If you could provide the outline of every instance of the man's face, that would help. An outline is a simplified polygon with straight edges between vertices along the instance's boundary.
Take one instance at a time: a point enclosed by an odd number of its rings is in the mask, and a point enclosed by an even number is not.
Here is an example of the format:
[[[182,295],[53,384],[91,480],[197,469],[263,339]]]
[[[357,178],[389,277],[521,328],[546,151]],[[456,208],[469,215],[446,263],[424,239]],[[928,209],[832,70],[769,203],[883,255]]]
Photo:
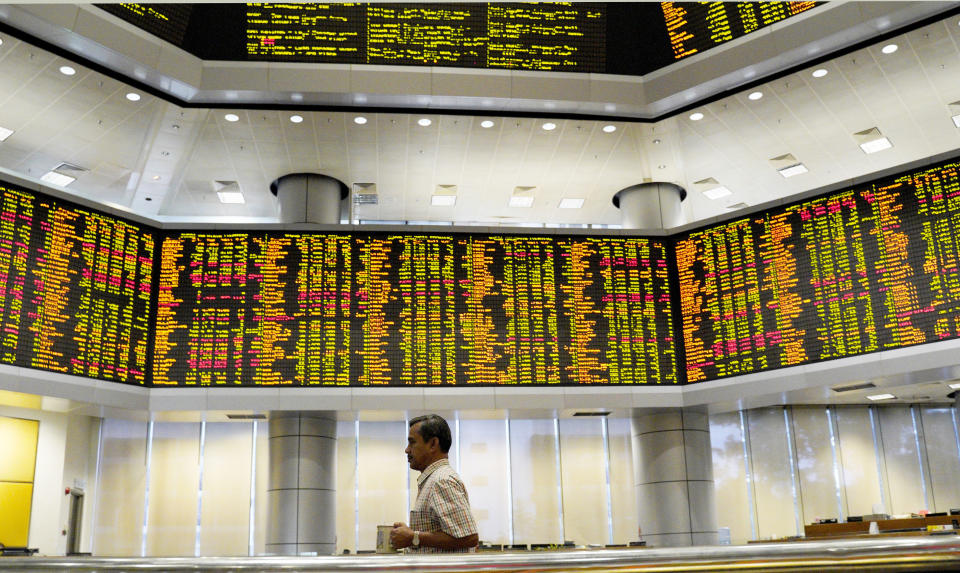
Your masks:
[[[429,465],[432,454],[429,444],[424,442],[419,431],[420,422],[409,428],[408,436],[408,445],[405,451],[411,469],[419,471],[423,471]]]

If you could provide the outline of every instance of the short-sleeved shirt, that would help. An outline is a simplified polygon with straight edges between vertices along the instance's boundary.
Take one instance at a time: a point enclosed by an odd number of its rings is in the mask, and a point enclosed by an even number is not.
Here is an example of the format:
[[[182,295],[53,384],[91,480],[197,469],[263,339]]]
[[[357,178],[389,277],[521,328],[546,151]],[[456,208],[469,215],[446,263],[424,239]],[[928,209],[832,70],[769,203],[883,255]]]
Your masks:
[[[416,501],[410,513],[410,526],[413,530],[425,532],[441,531],[455,538],[462,538],[479,532],[470,508],[467,491],[461,479],[450,465],[447,457],[436,461],[423,470],[418,479],[418,493]],[[410,547],[407,551],[418,553],[461,552],[473,552],[476,548],[446,550],[433,547],[421,547],[417,549]]]

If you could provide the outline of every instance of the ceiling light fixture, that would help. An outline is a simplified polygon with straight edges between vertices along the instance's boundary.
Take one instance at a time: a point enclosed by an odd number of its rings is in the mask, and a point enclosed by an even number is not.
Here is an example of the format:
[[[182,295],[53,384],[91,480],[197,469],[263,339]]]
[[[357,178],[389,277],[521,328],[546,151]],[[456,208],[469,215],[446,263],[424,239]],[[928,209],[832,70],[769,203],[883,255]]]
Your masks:
[[[520,207],[527,208],[533,205],[534,198],[531,196],[513,196],[510,198],[509,205],[511,207]]]
[[[867,399],[873,401],[895,399],[896,397],[895,395],[888,393],[884,393],[882,394],[870,395],[866,396]]]
[[[153,181],[158,181],[162,178],[158,175],[154,175],[152,178]]]
[[[480,126],[483,128],[488,129],[494,126],[496,124],[491,120],[485,120],[480,123]]]
[[[60,73],[64,75],[70,76],[75,75],[76,71],[73,67],[65,65],[59,68]]]
[[[882,54],[891,54],[897,51],[898,49],[898,45],[896,44],[888,44],[881,49]]]
[[[244,204],[245,200],[243,194],[240,192],[217,192],[218,198],[221,203],[228,204]]]
[[[891,148],[892,144],[888,138],[883,137],[866,142],[860,144],[860,148],[866,153],[869,154],[874,153]]]
[[[724,186],[719,186],[702,192],[704,196],[711,200],[714,200],[731,195],[732,193],[729,189]]]
[[[952,389],[960,389],[960,382],[949,383],[948,386]]]
[[[302,116],[298,115],[292,115],[289,119],[292,123],[297,124],[301,123],[305,120]]]
[[[582,208],[585,199],[579,198],[563,198],[560,202],[558,207],[562,209],[578,209]]]
[[[617,128],[615,125],[610,124],[606,125],[601,130],[606,133],[611,133],[615,132]]]
[[[663,164],[659,164],[658,167],[658,169],[666,169],[667,165]]]
[[[126,94],[125,98],[132,102],[136,102],[141,100],[141,98],[140,94],[133,92],[131,92]]]
[[[815,78],[821,78],[825,76],[829,73],[827,69],[821,68],[812,72],[812,76]]]
[[[363,125],[367,123],[367,118],[363,116],[358,116],[354,118],[354,123],[358,124],[359,125]]]
[[[960,114],[952,116],[952,119],[956,127],[960,128]],[[1,139],[0,139],[1,142],[3,140]]]
[[[432,120],[428,118],[420,118],[417,122],[420,126],[424,127],[428,127],[432,124]]]
[[[65,187],[75,181],[77,178],[52,171],[50,171],[41,176],[41,180],[58,186]]]
[[[431,206],[454,206],[456,202],[456,195],[431,195]]]
[[[542,129],[547,131],[551,131],[555,129],[556,129],[557,125],[555,123],[549,122],[545,122],[547,123],[542,124]]]
[[[239,116],[235,114],[229,113],[224,115],[224,119],[229,122],[235,122],[239,121]]]
[[[14,131],[3,127],[0,127],[0,142],[1,142],[5,141],[8,137],[14,133]]]
[[[808,170],[802,162],[782,168],[778,169],[778,171],[785,179],[790,177],[808,172]]]
[[[763,93],[760,91],[756,91],[754,92],[753,92],[748,95],[748,99],[755,101],[760,99],[763,97]]]
[[[704,114],[700,112],[695,112],[688,117],[692,121],[699,121],[703,119],[704,118]]]

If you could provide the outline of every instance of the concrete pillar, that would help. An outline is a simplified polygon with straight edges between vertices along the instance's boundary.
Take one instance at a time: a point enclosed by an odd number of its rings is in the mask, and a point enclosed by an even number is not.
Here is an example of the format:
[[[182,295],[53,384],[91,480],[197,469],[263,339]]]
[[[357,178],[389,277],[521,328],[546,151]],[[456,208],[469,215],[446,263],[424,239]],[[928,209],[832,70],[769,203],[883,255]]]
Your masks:
[[[308,173],[299,173],[282,176],[271,184],[271,192],[278,198],[280,221],[286,223],[340,224],[341,201],[348,196],[348,189],[346,185],[335,179],[324,175]]]
[[[266,553],[284,555],[295,555],[311,552],[321,555],[334,554],[336,547],[336,412],[271,412],[269,419],[269,453],[270,467],[267,500],[268,511]]]
[[[717,543],[717,527],[711,447],[707,414],[705,410],[667,408],[635,410],[632,419],[632,438],[638,519],[643,538],[651,546],[676,546],[713,545]]]
[[[681,187],[671,183],[652,182],[634,185],[618,191],[613,198],[613,203],[621,212],[621,226],[626,229],[669,229],[683,224],[683,216],[681,208],[681,202],[686,196],[686,191]]]

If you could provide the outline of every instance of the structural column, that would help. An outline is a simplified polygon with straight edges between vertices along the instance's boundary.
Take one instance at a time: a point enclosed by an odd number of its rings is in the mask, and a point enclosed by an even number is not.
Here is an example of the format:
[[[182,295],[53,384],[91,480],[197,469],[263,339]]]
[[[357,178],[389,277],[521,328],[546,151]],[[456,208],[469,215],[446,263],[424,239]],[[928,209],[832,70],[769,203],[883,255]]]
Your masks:
[[[333,554],[336,550],[336,414],[332,412],[271,412],[269,419],[269,452],[270,468],[267,495],[268,514],[266,548],[267,554],[294,555],[314,552],[319,555]]]
[[[651,546],[675,546],[712,545],[717,543],[717,527],[711,447],[707,414],[705,410],[669,408],[665,409],[636,410],[632,417],[632,437],[638,518],[643,539]]]
[[[325,175],[308,173],[296,173],[282,176],[271,184],[271,192],[278,198],[280,222],[288,223],[340,224],[341,201],[348,196],[348,187],[338,180]]]
[[[623,228],[632,229],[669,229],[683,224],[683,218],[681,203],[686,196],[686,191],[681,187],[673,183],[657,182],[649,182],[631,186],[621,190],[614,195],[612,202],[621,212],[621,224]]]

